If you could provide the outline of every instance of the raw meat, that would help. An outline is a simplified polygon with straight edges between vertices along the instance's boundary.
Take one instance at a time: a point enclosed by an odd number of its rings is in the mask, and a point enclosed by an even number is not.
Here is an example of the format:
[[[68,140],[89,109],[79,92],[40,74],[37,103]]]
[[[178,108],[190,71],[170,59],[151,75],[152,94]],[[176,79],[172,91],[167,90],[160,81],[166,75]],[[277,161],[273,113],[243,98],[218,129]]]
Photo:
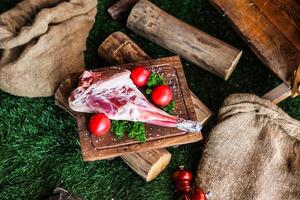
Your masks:
[[[137,121],[165,127],[175,127],[181,130],[189,132],[200,132],[202,127],[200,123],[195,121],[187,120],[170,115],[167,113],[151,104],[142,93],[134,84],[130,78],[130,71],[125,69],[112,69],[99,72],[85,71],[82,75],[79,85],[71,94],[69,98],[69,105],[71,109],[77,112],[92,113],[105,113],[110,119],[119,120]]]

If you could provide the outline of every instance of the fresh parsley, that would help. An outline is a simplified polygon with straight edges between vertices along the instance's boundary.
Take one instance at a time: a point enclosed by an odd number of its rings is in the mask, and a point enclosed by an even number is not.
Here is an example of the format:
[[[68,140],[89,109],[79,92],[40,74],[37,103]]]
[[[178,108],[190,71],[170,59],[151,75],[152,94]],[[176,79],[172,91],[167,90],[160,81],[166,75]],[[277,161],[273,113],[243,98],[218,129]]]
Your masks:
[[[160,75],[156,73],[151,73],[151,74],[147,83],[147,86],[151,88],[156,87],[154,86],[165,84],[165,82],[164,78]]]
[[[162,111],[163,110],[168,113],[170,114],[174,114],[175,103],[173,100],[166,106],[162,107]]]
[[[146,132],[145,128],[144,123],[140,122],[134,122],[118,120],[112,120],[112,124],[111,131],[112,132],[114,133],[117,139],[121,139],[126,134],[128,134],[129,137],[133,139],[135,139],[142,142],[146,142]]]

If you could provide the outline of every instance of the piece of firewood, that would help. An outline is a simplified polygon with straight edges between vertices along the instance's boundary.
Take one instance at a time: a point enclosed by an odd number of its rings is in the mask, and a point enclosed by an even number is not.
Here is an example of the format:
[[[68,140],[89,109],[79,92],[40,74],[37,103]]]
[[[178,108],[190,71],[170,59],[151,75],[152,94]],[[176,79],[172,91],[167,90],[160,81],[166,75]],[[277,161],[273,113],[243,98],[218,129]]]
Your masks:
[[[293,15],[285,16],[280,16],[285,14],[287,9],[294,0],[280,0],[282,5],[281,12],[272,14],[270,13],[271,5],[266,11],[266,8],[259,8],[263,3],[258,4],[252,3],[255,1],[249,0],[211,0],[212,4],[221,11],[221,13],[229,19],[233,26],[241,36],[249,45],[250,47],[262,62],[270,69],[281,79],[286,83],[290,85],[294,75],[294,72],[300,62],[300,52],[297,50],[296,45],[292,45],[291,41],[298,41],[298,36],[291,32],[285,32],[289,30],[279,31],[292,26],[295,30],[295,25],[289,25],[296,19],[290,20]],[[270,18],[279,26],[286,26],[278,29],[268,18],[264,13],[267,13]],[[287,36],[292,39],[289,40],[285,37]],[[262,1],[256,0],[257,3]],[[278,15],[275,17],[270,15]],[[279,17],[281,17],[279,24]]]
[[[168,165],[171,159],[171,154],[165,149],[156,149],[158,150],[153,150],[145,152],[124,155],[121,157],[128,166],[132,169],[140,176],[146,180],[147,182],[152,180],[156,178]]]
[[[263,98],[271,101],[272,103],[277,104],[284,100],[292,95],[291,88],[287,85],[284,83],[281,84],[270,91],[263,96],[261,97]]]
[[[243,52],[199,30],[168,14],[147,0],[140,0],[133,8],[127,20],[127,27],[138,35],[142,36],[163,47],[181,56],[185,59],[222,78],[227,80],[235,68]]]
[[[295,72],[294,78],[293,82],[292,87],[284,83],[281,84],[276,87],[264,95],[262,98],[267,99],[274,103],[275,104],[277,104],[289,97],[293,97],[293,98],[299,95],[300,91],[300,64]]]
[[[100,57],[105,61],[110,64],[121,64],[139,61],[151,59],[136,43],[131,40],[128,36],[121,32],[115,32],[108,37],[100,46],[98,52]],[[122,156],[122,159],[137,173],[147,181],[149,181],[153,179],[162,172],[167,165],[167,155],[172,156],[169,152],[164,149],[154,150]],[[196,110],[197,119],[203,123],[207,121],[212,114],[210,110],[192,93],[192,100],[195,106]],[[151,156],[155,154],[155,157]]]
[[[108,10],[107,10],[111,17],[115,20],[119,19],[122,14],[126,12],[134,6],[139,0],[119,0],[118,2],[114,4],[110,7],[109,6]]]

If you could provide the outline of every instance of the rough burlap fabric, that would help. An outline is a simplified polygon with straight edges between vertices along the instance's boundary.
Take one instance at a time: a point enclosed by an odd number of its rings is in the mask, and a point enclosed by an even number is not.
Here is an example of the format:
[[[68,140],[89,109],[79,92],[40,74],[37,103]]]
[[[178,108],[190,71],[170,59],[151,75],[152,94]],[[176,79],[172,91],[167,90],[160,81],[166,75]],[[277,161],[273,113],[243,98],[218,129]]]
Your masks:
[[[58,85],[68,74],[80,71],[84,69],[84,58],[83,53],[86,47],[86,39],[95,19],[97,0],[24,0],[18,4],[12,9],[0,15],[0,89],[12,94],[20,96],[36,97],[49,96],[53,94]]]
[[[211,200],[300,200],[300,122],[293,119],[276,106],[269,101],[265,100],[253,95],[236,94],[231,96],[225,100],[224,104],[219,113],[219,123],[212,131],[210,135],[202,158],[200,162],[197,174],[196,183],[205,190],[213,193]]]

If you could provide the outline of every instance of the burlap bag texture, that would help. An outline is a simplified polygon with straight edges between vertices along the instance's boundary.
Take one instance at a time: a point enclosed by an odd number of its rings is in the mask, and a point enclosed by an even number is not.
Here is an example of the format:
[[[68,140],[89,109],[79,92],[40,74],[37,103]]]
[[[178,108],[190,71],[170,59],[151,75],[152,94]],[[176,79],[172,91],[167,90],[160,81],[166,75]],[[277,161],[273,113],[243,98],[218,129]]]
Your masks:
[[[256,96],[247,94],[236,94],[227,98],[219,112],[219,123],[212,131],[208,139],[206,147],[202,158],[198,167],[196,182],[197,186],[213,193],[211,200],[300,200],[300,122],[291,118],[279,108],[268,100],[264,100]]]
[[[86,40],[90,30],[94,22],[96,13],[97,0],[24,0],[8,11],[0,14],[0,89],[17,96],[37,97],[52,96],[60,82],[70,73],[78,72],[84,70],[84,57],[83,53],[86,48]]]

